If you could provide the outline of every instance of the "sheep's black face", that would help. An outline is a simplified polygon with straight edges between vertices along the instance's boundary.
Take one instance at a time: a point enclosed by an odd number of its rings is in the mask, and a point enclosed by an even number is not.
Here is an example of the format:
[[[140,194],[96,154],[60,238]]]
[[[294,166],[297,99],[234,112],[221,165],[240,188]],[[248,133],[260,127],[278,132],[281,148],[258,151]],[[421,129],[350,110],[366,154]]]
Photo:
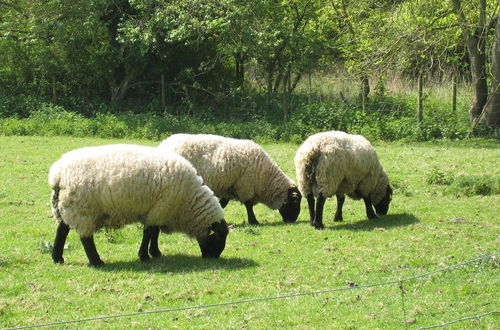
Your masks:
[[[211,225],[208,229],[207,236],[202,239],[197,239],[202,253],[202,258],[218,258],[221,254],[225,247],[226,239],[229,231],[228,226],[223,218],[220,222],[216,222]]]
[[[302,197],[297,187],[293,187],[288,190],[288,195],[285,204],[278,210],[282,216],[284,222],[295,222],[300,212],[300,205]]]
[[[384,197],[378,204],[374,205],[376,211],[378,215],[386,215],[388,212],[389,206],[392,199],[392,197],[393,191],[389,184],[386,189],[386,193]]]

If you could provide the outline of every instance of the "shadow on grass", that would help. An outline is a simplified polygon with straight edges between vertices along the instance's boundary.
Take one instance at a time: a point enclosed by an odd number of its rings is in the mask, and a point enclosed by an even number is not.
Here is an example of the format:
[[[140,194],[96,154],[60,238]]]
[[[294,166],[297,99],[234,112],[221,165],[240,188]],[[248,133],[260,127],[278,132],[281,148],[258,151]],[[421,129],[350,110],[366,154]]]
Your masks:
[[[308,223],[308,221],[304,220],[299,220],[299,219],[294,222],[275,221],[276,222],[265,222],[263,219],[258,225],[254,225],[247,223],[249,222],[239,223],[229,223],[235,228],[249,228],[270,227],[274,227],[289,226],[300,225],[298,224]]]
[[[381,228],[388,229],[394,227],[399,227],[406,226],[420,222],[418,218],[410,214],[403,213],[401,214],[391,214],[383,216],[380,216],[376,219],[367,219],[360,221],[356,221],[349,223],[339,222],[341,223],[336,223],[332,226],[328,226],[328,224],[325,224],[325,229],[330,230],[341,230],[366,231],[370,231]]]
[[[199,256],[184,255],[164,255],[158,258],[154,258],[145,263],[138,260],[125,261],[107,262],[104,267],[97,268],[101,271],[111,272],[124,271],[145,272],[168,273],[178,273],[199,272],[209,270],[232,269],[230,270],[255,267],[259,265],[253,260],[244,258],[226,258],[222,257],[217,259],[205,259]]]

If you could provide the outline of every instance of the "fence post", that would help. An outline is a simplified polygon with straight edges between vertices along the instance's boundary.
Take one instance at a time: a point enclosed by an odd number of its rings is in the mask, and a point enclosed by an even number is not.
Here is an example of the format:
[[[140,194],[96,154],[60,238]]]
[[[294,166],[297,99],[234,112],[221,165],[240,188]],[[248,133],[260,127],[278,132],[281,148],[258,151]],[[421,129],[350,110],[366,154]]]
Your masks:
[[[419,73],[418,80],[418,99],[417,108],[418,106],[417,115],[417,119],[418,123],[421,123],[423,119],[423,74],[421,73]]]
[[[455,73],[453,73],[452,84],[452,112],[455,113],[456,113],[457,103],[457,74]]]

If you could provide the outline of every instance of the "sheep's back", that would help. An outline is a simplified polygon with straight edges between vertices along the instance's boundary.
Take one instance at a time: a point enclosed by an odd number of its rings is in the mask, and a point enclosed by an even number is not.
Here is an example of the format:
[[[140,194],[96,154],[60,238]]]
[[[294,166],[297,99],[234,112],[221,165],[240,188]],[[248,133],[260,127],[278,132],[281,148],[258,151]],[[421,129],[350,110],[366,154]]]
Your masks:
[[[360,184],[365,181],[378,162],[375,151],[371,145],[364,137],[357,135],[351,135],[341,132],[325,132],[313,135],[306,140],[298,150],[295,159],[299,188],[306,195],[311,192],[316,196],[322,193],[325,197],[329,197],[336,193],[345,194],[351,194],[356,190],[360,188]]]
[[[197,170],[198,174],[202,176],[204,183],[208,185],[218,197],[234,198],[234,191],[231,191],[243,177],[248,174],[248,168],[253,159],[250,155],[255,152],[255,145],[252,141],[227,138],[219,136],[203,134],[194,135],[182,134],[175,134],[162,142],[159,147],[163,149],[177,153],[189,160]]]
[[[161,215],[164,222],[167,215],[175,216],[178,207],[187,197],[188,192],[200,189],[201,181],[193,167],[179,155],[160,151],[155,148],[125,145],[106,146],[83,148],[67,153],[52,166],[49,177],[53,189],[57,188],[60,194],[59,199],[65,221],[71,226],[73,221],[80,222],[82,217],[86,217],[85,221],[99,221],[98,227],[119,227],[127,223],[137,221],[160,221],[154,217],[159,217],[161,212],[152,215],[151,210],[160,205],[163,213],[165,208],[169,208],[168,212]]]

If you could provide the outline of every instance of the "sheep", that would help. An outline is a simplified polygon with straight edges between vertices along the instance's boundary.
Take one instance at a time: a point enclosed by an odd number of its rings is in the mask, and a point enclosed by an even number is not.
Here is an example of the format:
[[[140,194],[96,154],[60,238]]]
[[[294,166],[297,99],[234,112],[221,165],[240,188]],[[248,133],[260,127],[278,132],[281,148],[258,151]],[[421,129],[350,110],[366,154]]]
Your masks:
[[[294,222],[297,218],[300,211],[301,194],[292,180],[285,175],[271,158],[259,145],[252,141],[205,134],[192,135],[188,134],[175,134],[160,143],[159,148],[175,152],[189,160],[194,166],[205,182],[214,192],[223,208],[227,205],[230,199],[236,199],[245,205],[249,224],[255,225],[259,224],[253,210],[253,204],[262,203],[272,209],[278,209],[284,222]]]
[[[325,200],[335,194],[337,198],[337,209],[333,221],[343,221],[342,209],[346,194],[353,199],[363,199],[365,204],[367,217],[371,219],[378,217],[373,211],[372,204],[379,215],[387,215],[393,192],[386,174],[380,164],[375,150],[368,140],[359,135],[353,135],[338,131],[330,131],[312,135],[297,149],[294,161],[299,189],[306,198],[308,205],[311,225],[318,229],[323,228],[322,217]],[[315,207],[315,196],[317,199]]]
[[[142,261],[148,260],[148,244],[150,254],[154,257],[162,256],[158,246],[158,236],[160,228],[167,233],[182,232],[197,239],[202,253],[202,257],[218,258],[224,249],[228,230],[222,209],[213,193],[202,181],[191,164],[179,155],[155,148],[135,145],[117,144],[76,149],[65,154],[51,166],[48,178],[52,191],[52,211],[58,223],[52,254],[52,258],[55,263],[64,263],[63,247],[70,228],[75,230],[79,235],[90,265],[96,267],[104,265],[95,247],[93,235],[99,228],[119,228],[129,223],[140,222],[144,224],[143,238],[139,251],[139,256]]]

